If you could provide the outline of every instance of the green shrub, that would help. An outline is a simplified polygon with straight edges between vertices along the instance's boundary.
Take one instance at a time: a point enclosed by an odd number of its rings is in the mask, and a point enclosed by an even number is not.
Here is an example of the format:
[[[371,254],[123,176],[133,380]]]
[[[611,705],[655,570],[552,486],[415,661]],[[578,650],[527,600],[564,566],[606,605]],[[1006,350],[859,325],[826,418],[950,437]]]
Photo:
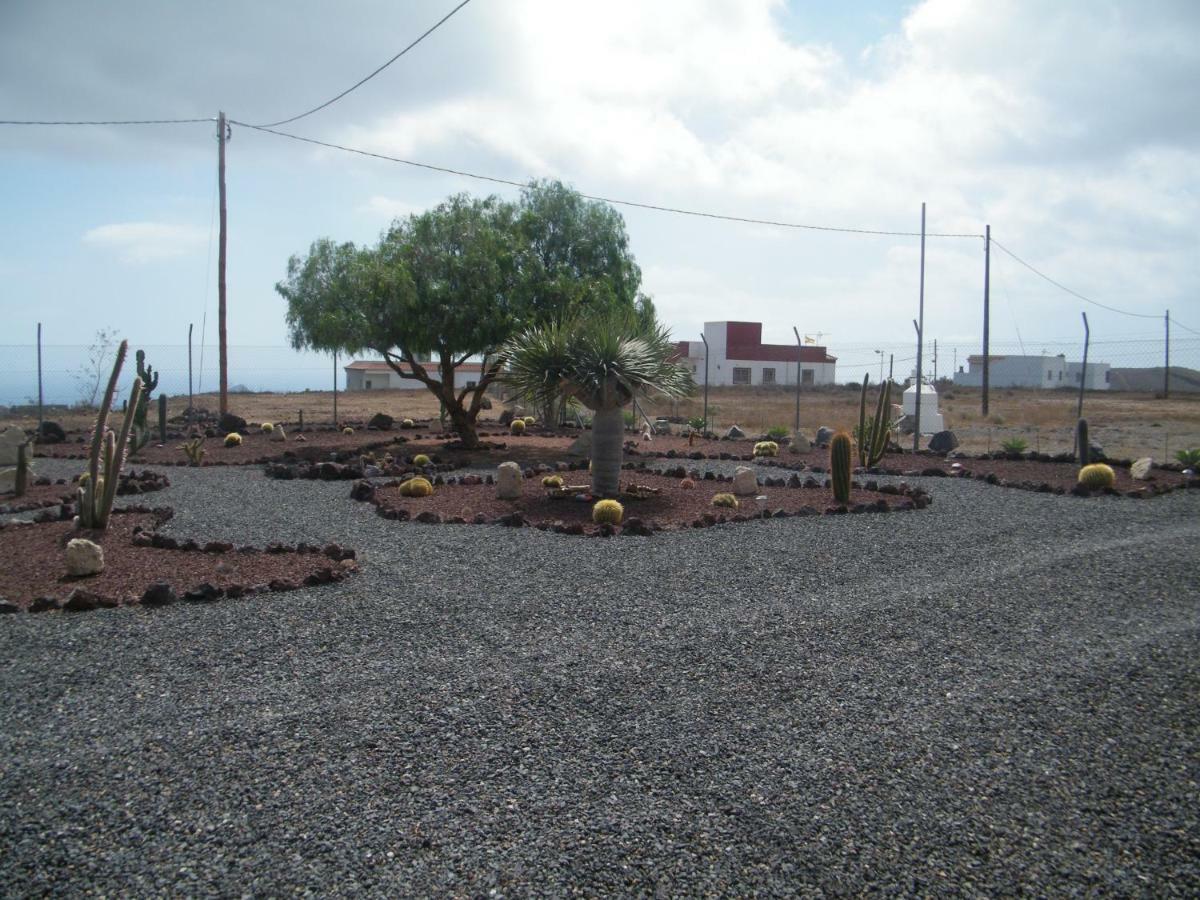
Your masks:
[[[1102,463],[1094,463],[1081,468],[1078,477],[1078,484],[1090,490],[1100,490],[1106,488],[1113,488],[1115,484],[1115,471],[1109,466]]]
[[[1025,452],[1028,448],[1028,443],[1024,438],[1018,437],[1012,437],[1001,442],[1001,447],[1004,452],[1012,454],[1019,454]]]
[[[224,446],[229,448],[241,446],[242,442],[242,437],[237,432],[229,432],[224,439]]]
[[[703,417],[699,416],[688,418],[688,424],[694,431],[703,431],[705,427],[705,421]]]
[[[1200,465],[1200,448],[1193,448],[1186,450],[1181,450],[1176,452],[1175,457],[1177,461],[1186,467],[1194,469]]]
[[[712,501],[712,505],[717,507],[737,509],[739,505],[739,501],[735,495],[731,493],[718,493],[713,496]]]
[[[431,465],[431,460],[429,456],[425,454],[418,454],[413,457],[412,464],[418,467],[425,467]]]
[[[619,525],[622,521],[624,509],[618,501],[609,499],[599,500],[593,507],[592,518],[594,523],[599,524]]]
[[[426,497],[432,495],[434,492],[433,484],[427,479],[419,476],[407,480],[399,486],[399,492],[401,496],[408,497]]]
[[[773,426],[766,431],[767,437],[774,441],[780,441],[788,437],[790,433],[789,429],[786,426]]]
[[[634,428],[636,424],[636,414],[632,411],[623,411],[623,417],[625,428],[630,429]]]

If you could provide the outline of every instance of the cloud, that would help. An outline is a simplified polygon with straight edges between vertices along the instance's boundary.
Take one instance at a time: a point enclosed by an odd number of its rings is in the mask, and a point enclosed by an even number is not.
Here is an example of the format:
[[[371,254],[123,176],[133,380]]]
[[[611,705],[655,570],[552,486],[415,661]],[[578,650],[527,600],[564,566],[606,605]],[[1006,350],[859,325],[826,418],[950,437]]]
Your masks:
[[[81,237],[85,244],[111,251],[124,263],[140,265],[184,256],[203,248],[208,242],[208,230],[197,226],[152,222],[130,222],[109,224],[90,229]]]
[[[414,203],[404,200],[383,195],[374,195],[369,198],[357,208],[358,212],[385,219],[389,221],[398,218],[404,218],[410,215],[421,213],[434,204],[425,205]]]

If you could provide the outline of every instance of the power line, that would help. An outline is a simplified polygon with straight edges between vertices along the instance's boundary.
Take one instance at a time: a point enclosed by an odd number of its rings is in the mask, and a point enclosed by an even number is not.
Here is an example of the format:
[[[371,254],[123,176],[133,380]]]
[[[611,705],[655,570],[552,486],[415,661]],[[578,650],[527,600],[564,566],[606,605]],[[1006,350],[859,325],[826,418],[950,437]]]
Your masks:
[[[1200,336],[1200,332],[1185,325],[1179,322],[1173,318],[1170,318],[1171,323],[1187,331]]]
[[[1154,314],[1135,313],[1113,307],[1093,300],[1069,288],[1045,274],[1027,262],[1005,247],[993,237],[990,241],[1006,254],[1041,278],[1065,292],[1091,305],[1116,313],[1132,317],[1151,319],[1158,319],[1162,317]]]
[[[349,94],[383,71],[419,44],[466,5],[471,0],[463,0],[459,4],[436,23],[389,60],[353,85],[320,105],[287,119],[265,124],[261,126],[248,126],[268,128],[290,123],[306,117],[331,105]]]
[[[0,120],[0,125],[35,126],[105,126],[150,125],[207,123],[216,121],[216,117],[207,117],[203,118],[148,119],[136,120],[109,120],[105,121],[85,120]]]
[[[893,231],[803,224],[735,216],[659,205],[580,193],[582,198],[623,206],[696,217],[751,224],[815,231],[890,236],[921,237],[921,232]],[[528,183],[414,161],[301,136],[267,127],[254,125],[236,120],[230,120],[231,124],[318,146],[437,172],[520,188],[528,187]],[[983,234],[967,233],[926,233],[926,237],[983,239]]]

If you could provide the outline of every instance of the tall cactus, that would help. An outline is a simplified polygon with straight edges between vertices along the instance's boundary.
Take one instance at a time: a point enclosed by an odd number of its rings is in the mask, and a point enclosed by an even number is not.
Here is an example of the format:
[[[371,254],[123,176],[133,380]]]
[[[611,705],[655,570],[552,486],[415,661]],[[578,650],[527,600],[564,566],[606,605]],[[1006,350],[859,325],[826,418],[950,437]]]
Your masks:
[[[844,432],[838,432],[832,439],[830,445],[830,463],[832,487],[835,500],[840,503],[849,503],[851,487],[851,436]]]
[[[140,400],[135,407],[132,403],[129,408],[134,410],[134,415],[132,433],[133,438],[131,444],[130,451],[131,455],[138,452],[149,442],[151,433],[147,423],[149,400],[152,393],[157,387],[159,380],[159,373],[155,373],[152,366],[145,365],[145,350],[138,350],[135,355],[137,374],[143,385],[143,392]]]
[[[105,529],[108,524],[134,418],[133,414],[142,396],[142,381],[135,379],[119,438],[108,427],[108,420],[120,372],[127,354],[128,341],[121,341],[98,415],[89,457],[88,478],[78,491],[78,523],[81,528]]]
[[[1088,426],[1086,418],[1079,418],[1076,427],[1076,441],[1079,463],[1081,467],[1089,465],[1090,459],[1090,448]]]
[[[890,433],[886,416],[890,406],[891,379],[884,384],[878,399],[874,417],[867,419],[867,395],[869,376],[865,374],[860,396],[860,411],[858,435],[859,441],[859,464],[864,468],[876,465],[883,459]]]

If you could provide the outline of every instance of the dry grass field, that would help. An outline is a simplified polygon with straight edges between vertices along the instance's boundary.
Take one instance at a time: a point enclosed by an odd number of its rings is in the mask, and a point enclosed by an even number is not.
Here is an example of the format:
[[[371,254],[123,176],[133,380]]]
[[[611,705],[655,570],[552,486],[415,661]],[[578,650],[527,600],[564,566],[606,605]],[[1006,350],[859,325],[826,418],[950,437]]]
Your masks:
[[[989,417],[981,416],[979,389],[950,388],[942,393],[940,405],[947,427],[955,432],[966,451],[998,449],[1001,442],[1012,437],[1023,437],[1031,448],[1053,453],[1072,449],[1077,394],[1061,391],[996,389],[991,392]],[[1152,456],[1159,460],[1171,458],[1176,450],[1200,446],[1200,395],[1178,395],[1164,401],[1148,394],[1089,392],[1084,399],[1084,415],[1089,421],[1092,439],[1112,457]],[[753,435],[775,425],[791,428],[795,418],[795,392],[786,388],[738,388],[710,388],[709,407],[718,431],[736,423]],[[295,423],[302,410],[306,424],[327,424],[333,421],[333,392],[305,392],[291,393],[234,394],[230,399],[231,409],[249,421]],[[380,410],[396,417],[431,418],[438,415],[438,402],[428,391],[338,392],[338,421],[361,423]],[[857,422],[859,390],[839,389],[808,390],[801,394],[800,429],[811,437],[817,427],[849,428]],[[648,416],[702,416],[703,398],[699,395],[688,400],[653,402],[644,407]],[[94,419],[85,411],[67,411],[56,407],[49,416],[70,430],[87,428]],[[218,407],[216,394],[197,395],[196,407],[214,410]],[[186,412],[187,398],[172,397],[169,402],[170,417]],[[37,418],[24,414],[8,417],[7,423],[33,428]],[[496,417],[504,406],[497,400],[494,409],[483,417]]]

